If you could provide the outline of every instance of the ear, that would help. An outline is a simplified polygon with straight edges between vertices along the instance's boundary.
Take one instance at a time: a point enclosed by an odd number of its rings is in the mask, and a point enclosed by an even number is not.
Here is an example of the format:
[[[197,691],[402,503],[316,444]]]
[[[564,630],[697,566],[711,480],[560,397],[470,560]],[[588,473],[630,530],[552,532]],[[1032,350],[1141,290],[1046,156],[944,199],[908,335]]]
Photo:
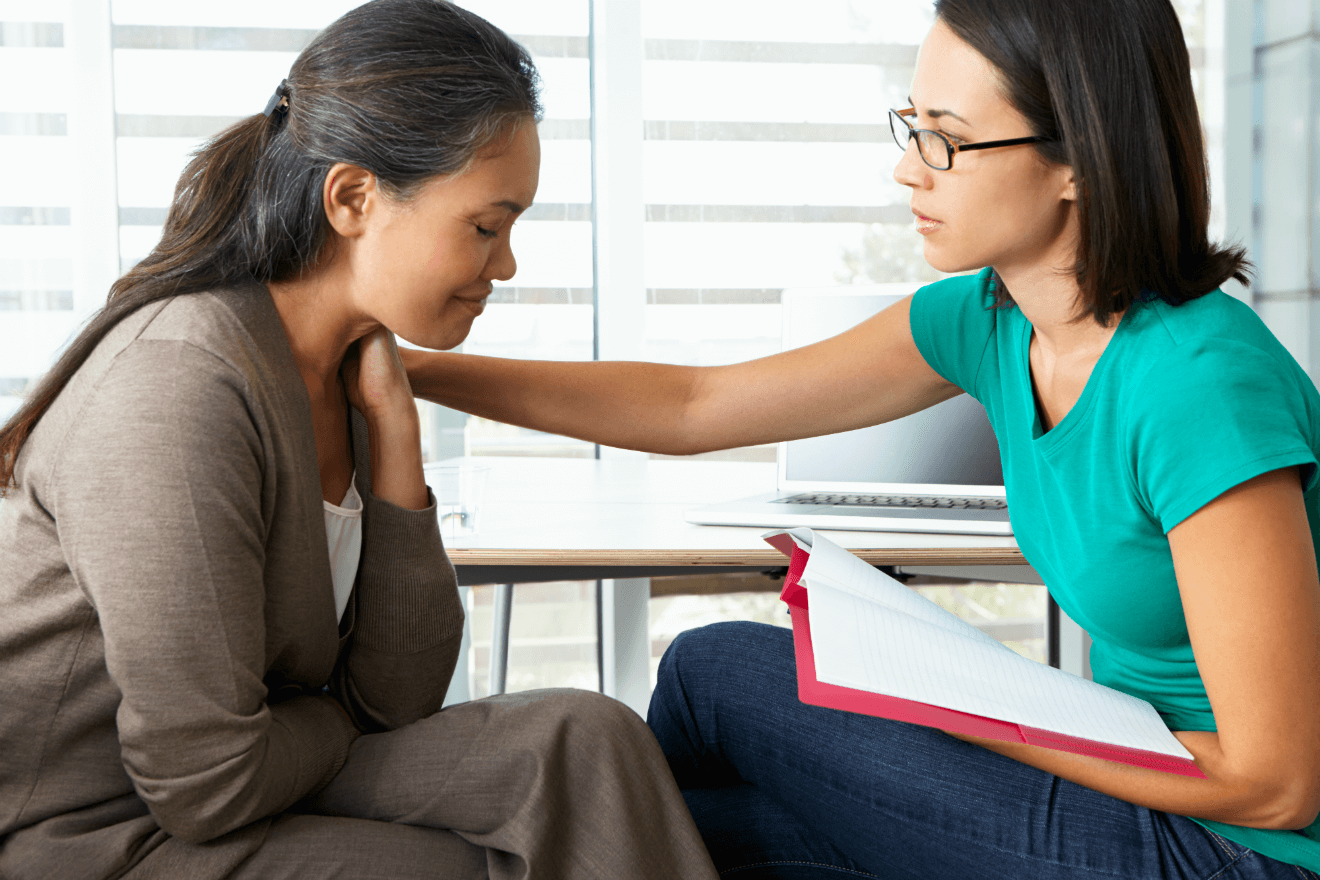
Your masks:
[[[365,232],[367,218],[377,209],[381,196],[374,174],[358,166],[345,163],[337,163],[328,171],[323,188],[323,206],[330,224],[339,235],[348,238],[358,237]]]
[[[1062,166],[1061,172],[1062,176],[1061,180],[1062,184],[1061,198],[1066,201],[1076,202],[1078,199],[1078,193],[1074,171],[1071,166]]]

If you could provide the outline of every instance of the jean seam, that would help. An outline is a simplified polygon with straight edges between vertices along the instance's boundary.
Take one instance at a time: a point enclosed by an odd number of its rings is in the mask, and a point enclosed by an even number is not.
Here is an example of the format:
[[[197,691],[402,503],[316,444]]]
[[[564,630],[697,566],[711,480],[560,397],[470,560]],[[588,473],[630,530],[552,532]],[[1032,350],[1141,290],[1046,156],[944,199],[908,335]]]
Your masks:
[[[1224,875],[1229,870],[1237,865],[1252,850],[1242,847],[1240,852],[1234,853],[1229,841],[1210,829],[1204,829],[1214,842],[1231,857],[1230,861],[1222,866],[1212,874],[1207,876],[1204,880],[1213,880]]]
[[[746,870],[765,867],[794,865],[821,868],[825,868],[859,877],[879,878],[875,875],[870,873],[824,863],[795,860],[774,860],[765,862],[753,863],[726,870],[720,871],[720,876],[726,876]]]
[[[1249,850],[1244,850],[1226,864],[1222,866],[1214,873],[1206,877],[1205,880],[1214,880],[1224,875],[1229,870],[1234,867],[1248,854]]]
[[[1234,851],[1228,840],[1210,829],[1205,829],[1213,842],[1231,858],[1235,861],[1241,858],[1241,854]]]

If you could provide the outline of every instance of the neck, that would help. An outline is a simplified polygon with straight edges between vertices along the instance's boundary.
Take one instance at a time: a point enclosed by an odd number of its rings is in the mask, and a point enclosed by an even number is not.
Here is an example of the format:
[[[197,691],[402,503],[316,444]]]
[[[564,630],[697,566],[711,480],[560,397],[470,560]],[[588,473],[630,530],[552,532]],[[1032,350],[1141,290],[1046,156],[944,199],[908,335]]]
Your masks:
[[[283,282],[270,282],[268,286],[295,359],[313,401],[338,395],[338,376],[343,359],[350,345],[373,329],[373,324],[354,314],[348,290],[344,283],[335,280],[343,274],[317,271],[297,279]]]
[[[1076,320],[1082,300],[1080,289],[1071,270],[1039,264],[1031,267],[997,270],[1017,306],[1032,326],[1035,338],[1044,349],[1057,356],[1084,355],[1098,348],[1102,350],[1117,328],[1123,313],[1114,315],[1107,326],[1101,326],[1085,312],[1080,320]]]

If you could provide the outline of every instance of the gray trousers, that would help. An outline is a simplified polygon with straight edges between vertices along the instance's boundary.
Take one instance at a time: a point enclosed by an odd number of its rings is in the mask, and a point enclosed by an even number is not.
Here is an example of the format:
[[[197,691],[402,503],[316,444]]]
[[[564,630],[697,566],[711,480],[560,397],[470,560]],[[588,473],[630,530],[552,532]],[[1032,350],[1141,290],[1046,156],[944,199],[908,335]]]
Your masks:
[[[454,706],[402,729],[357,739],[341,772],[323,792],[300,803],[296,810],[250,825],[201,846],[165,837],[123,877],[127,880],[206,878],[257,880],[340,878],[408,878],[522,880],[529,878],[637,878],[716,878],[716,873],[654,737],[640,718],[623,704],[588,691],[548,690],[494,697]]]

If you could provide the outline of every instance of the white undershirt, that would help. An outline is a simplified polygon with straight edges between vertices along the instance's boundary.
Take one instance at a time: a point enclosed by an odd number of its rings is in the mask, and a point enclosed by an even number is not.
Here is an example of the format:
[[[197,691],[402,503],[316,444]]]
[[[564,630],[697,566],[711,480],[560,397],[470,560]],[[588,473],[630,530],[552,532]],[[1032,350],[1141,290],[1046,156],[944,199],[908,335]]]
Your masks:
[[[331,572],[337,619],[342,619],[355,580],[360,558],[362,538],[362,501],[355,487],[356,473],[354,472],[349,488],[341,504],[337,506],[323,500]]]

